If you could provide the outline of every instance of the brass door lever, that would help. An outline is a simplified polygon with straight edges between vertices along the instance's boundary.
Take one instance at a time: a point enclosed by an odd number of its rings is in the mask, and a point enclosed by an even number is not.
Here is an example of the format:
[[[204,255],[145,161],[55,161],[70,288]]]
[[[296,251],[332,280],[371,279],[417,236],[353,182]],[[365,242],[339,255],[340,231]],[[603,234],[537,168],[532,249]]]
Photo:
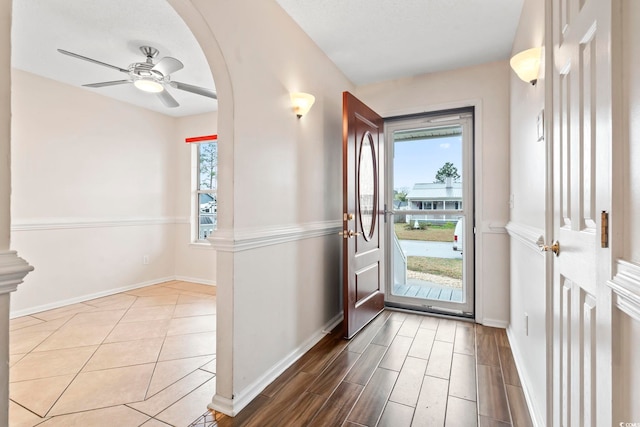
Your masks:
[[[361,235],[363,233],[359,232],[355,232],[354,230],[348,229],[350,230],[346,230],[339,232],[339,235],[342,235],[344,239],[351,238],[352,238],[357,235]]]
[[[558,241],[554,241],[551,246],[543,245],[545,244],[540,244],[540,247],[541,251],[549,251],[554,252],[555,256],[559,256],[560,248],[559,242]]]

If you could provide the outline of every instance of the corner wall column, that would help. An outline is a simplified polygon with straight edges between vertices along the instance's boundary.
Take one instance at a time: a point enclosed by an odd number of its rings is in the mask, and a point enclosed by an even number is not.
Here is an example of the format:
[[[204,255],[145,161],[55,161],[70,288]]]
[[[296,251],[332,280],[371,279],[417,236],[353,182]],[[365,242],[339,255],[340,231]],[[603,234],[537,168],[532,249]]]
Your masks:
[[[9,391],[9,332],[10,294],[17,289],[18,285],[23,282],[24,277],[33,270],[33,266],[29,265],[26,261],[19,257],[15,251],[4,251],[0,253],[0,425],[8,425]]]

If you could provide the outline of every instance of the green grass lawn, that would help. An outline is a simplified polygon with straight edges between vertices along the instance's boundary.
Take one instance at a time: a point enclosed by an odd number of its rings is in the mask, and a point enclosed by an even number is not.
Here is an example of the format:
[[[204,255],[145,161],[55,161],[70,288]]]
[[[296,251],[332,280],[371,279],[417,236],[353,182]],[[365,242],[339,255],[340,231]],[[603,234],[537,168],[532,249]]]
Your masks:
[[[448,242],[452,242],[455,228],[455,224],[433,225],[427,225],[425,229],[413,229],[409,224],[401,223],[396,223],[394,226],[397,237],[401,240],[416,240],[427,241]]]
[[[408,270],[432,274],[457,279],[462,279],[462,259],[452,259],[427,257],[407,256],[407,268]]]

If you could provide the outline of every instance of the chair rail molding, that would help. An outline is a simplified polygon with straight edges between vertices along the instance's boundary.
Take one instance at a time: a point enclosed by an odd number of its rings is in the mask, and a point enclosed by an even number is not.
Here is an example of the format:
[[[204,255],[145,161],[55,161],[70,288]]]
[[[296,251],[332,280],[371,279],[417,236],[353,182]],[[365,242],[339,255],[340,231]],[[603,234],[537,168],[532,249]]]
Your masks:
[[[283,226],[250,229],[218,230],[213,233],[208,239],[209,241],[216,250],[226,252],[236,252],[295,241],[334,234],[337,236],[342,227],[342,221],[339,220],[335,221],[325,221]]]
[[[505,227],[510,237],[519,241],[534,250],[542,256],[545,254],[540,251],[540,243],[544,242],[544,230],[511,221]]]
[[[33,231],[50,230],[69,229],[92,228],[119,227],[160,225],[181,223],[181,218],[167,217],[129,217],[127,218],[39,218],[14,221],[11,227],[11,232],[22,231]]]
[[[25,277],[29,272],[33,271],[34,267],[28,264],[28,262],[18,256],[16,251],[0,251],[0,294],[10,293],[16,290],[18,285],[22,283]]]
[[[614,294],[613,303],[621,310],[638,321],[640,321],[640,264],[635,263],[623,260],[617,260],[615,268],[616,272],[612,280],[608,281],[607,284],[612,290]]]

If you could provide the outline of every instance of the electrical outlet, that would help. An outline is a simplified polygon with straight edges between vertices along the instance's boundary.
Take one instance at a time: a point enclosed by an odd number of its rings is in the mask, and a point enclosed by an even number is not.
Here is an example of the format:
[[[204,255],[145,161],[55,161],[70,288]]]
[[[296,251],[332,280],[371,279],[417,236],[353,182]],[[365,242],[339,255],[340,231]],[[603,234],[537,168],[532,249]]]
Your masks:
[[[528,324],[529,318],[527,313],[525,313],[524,322],[524,328],[525,336],[528,336],[529,329],[529,325]]]
[[[149,263],[149,255],[144,255],[142,261],[143,265],[148,265]]]
[[[513,209],[514,207],[514,198],[515,198],[514,194],[510,194],[509,204],[509,208]]]

